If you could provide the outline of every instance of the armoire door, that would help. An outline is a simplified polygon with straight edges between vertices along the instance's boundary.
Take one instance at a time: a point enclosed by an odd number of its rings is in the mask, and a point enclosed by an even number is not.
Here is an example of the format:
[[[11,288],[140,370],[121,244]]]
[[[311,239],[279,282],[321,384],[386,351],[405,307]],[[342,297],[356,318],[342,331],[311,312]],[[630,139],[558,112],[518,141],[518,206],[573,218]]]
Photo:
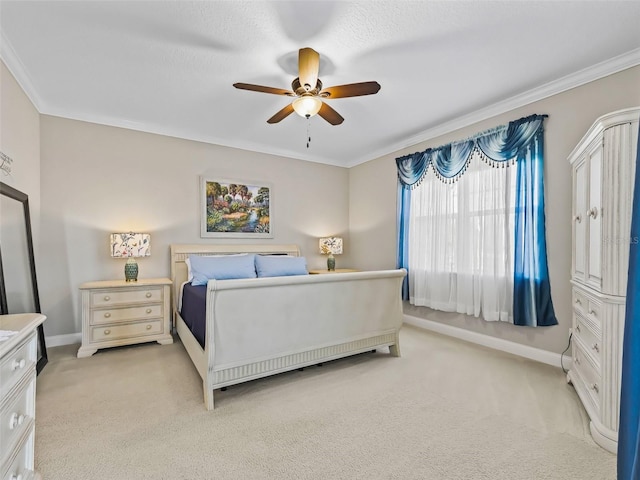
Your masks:
[[[595,288],[599,290],[602,284],[602,171],[603,151],[602,138],[591,145],[587,152],[588,174],[589,181],[588,196],[588,202],[586,206],[585,214],[587,222],[588,237],[587,250],[587,283]]]
[[[572,264],[573,268],[572,277],[577,280],[582,282],[586,282],[587,272],[586,268],[587,236],[587,218],[586,214],[588,199],[588,172],[586,156],[574,163],[573,180],[574,183],[573,188],[573,237],[574,243]]]

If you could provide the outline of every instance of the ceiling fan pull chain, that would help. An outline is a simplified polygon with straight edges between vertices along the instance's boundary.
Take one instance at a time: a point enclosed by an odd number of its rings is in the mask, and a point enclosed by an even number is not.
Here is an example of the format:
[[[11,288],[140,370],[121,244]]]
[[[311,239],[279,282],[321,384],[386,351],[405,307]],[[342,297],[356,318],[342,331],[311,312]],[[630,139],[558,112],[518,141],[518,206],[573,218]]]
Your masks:
[[[310,116],[307,116],[307,122],[308,120],[307,129],[307,142],[306,146],[308,149],[311,141],[310,132]]]

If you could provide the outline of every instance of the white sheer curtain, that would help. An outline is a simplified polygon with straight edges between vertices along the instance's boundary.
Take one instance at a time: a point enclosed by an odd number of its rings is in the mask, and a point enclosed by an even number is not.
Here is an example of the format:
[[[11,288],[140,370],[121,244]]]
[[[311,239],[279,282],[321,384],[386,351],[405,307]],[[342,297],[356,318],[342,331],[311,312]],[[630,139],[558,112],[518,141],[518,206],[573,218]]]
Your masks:
[[[495,168],[483,163],[478,155],[474,153],[466,173],[455,182],[448,184],[436,178],[433,171],[428,172],[420,185],[412,191],[410,211],[409,236],[409,278],[410,304],[481,317],[489,321],[512,321],[512,303],[514,268],[512,254],[514,250],[515,184],[516,167]]]

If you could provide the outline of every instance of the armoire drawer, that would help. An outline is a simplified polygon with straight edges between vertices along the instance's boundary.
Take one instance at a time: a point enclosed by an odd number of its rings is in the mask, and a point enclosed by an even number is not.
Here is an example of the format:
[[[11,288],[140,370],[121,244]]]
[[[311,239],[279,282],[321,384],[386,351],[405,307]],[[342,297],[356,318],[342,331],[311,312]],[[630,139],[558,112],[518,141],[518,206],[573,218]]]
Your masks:
[[[588,307],[588,303],[589,301],[587,296],[582,292],[574,287],[572,292],[573,300],[573,306],[574,310],[582,314],[586,314]]]
[[[574,334],[576,338],[584,347],[585,349],[595,362],[598,368],[600,368],[601,362],[601,351],[602,347],[601,332],[596,330],[591,322],[580,314],[574,311]]]
[[[593,361],[587,353],[585,353],[584,348],[580,341],[574,342],[574,359],[573,357],[574,368],[578,373],[580,378],[584,383],[582,387],[586,392],[596,415],[600,415],[600,400],[601,376],[599,366],[595,365]]]

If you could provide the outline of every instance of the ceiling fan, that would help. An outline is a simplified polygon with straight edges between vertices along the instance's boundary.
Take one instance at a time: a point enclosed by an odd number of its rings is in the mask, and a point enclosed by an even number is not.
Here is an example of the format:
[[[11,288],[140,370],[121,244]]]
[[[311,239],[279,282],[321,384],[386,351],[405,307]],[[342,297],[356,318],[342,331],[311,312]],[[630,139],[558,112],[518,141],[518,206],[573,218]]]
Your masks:
[[[301,116],[308,118],[317,114],[332,125],[340,125],[345,119],[323,100],[327,99],[342,98],[376,94],[382,87],[375,81],[356,83],[324,88],[321,81],[318,77],[320,58],[319,53],[310,48],[303,48],[299,50],[298,63],[298,77],[293,80],[291,86],[292,90],[283,89],[244,83],[233,83],[235,88],[259,92],[296,97],[293,101],[266,121],[271,124],[279,122],[295,111]]]

